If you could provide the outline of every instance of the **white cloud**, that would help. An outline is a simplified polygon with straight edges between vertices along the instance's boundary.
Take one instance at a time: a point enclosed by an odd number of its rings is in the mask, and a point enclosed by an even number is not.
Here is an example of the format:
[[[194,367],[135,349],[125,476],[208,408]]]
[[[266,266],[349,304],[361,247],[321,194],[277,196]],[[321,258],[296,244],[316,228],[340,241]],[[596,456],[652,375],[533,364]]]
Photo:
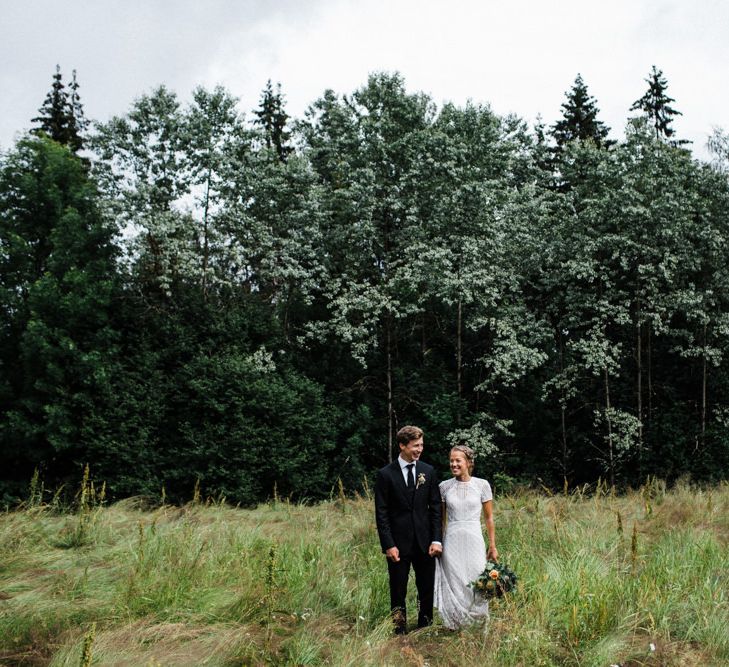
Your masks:
[[[729,5],[719,1],[616,0],[610,4],[593,0],[502,0],[388,0],[251,1],[245,2],[135,1],[122,4],[108,0],[61,3],[33,0],[23,4],[7,1],[0,36],[0,57],[5,64],[0,80],[4,92],[0,119],[0,145],[8,147],[14,132],[28,127],[47,91],[57,61],[67,76],[76,67],[88,116],[101,119],[124,112],[135,97],[164,82],[186,99],[194,86],[222,84],[241,99],[242,110],[254,109],[267,78],[281,82],[292,114],[298,115],[327,88],[347,93],[362,85],[370,71],[400,70],[411,90],[425,90],[439,103],[447,99],[461,104],[467,99],[489,104],[499,113],[515,112],[531,121],[540,113],[550,124],[559,116],[560,106],[577,73],[581,72],[614,135],[621,135],[630,104],[645,91],[645,77],[654,63],[664,71],[677,108],[685,113],[675,124],[680,135],[694,140],[696,153],[704,156],[703,144],[713,125],[728,126],[729,92],[723,82],[729,48],[724,33],[729,17]]]

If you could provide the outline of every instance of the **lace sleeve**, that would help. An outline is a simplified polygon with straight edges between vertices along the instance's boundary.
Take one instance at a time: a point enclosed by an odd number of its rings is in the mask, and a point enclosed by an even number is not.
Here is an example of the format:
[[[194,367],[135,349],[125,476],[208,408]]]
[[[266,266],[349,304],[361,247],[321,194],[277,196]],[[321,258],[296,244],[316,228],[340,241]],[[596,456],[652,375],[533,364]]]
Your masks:
[[[486,480],[481,480],[482,483],[481,488],[481,502],[487,502],[492,500],[493,496],[491,488],[489,482]]]
[[[446,501],[446,496],[449,485],[450,480],[443,480],[439,485],[439,489],[441,498],[441,502],[445,503]]]

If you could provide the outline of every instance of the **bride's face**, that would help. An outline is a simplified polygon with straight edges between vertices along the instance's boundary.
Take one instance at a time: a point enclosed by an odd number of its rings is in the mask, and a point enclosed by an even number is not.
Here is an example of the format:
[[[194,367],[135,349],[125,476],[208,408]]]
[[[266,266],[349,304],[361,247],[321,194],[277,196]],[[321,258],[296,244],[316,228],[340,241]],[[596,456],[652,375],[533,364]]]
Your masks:
[[[459,451],[452,451],[450,454],[450,467],[452,474],[456,477],[468,476],[469,470],[468,462],[464,454]]]

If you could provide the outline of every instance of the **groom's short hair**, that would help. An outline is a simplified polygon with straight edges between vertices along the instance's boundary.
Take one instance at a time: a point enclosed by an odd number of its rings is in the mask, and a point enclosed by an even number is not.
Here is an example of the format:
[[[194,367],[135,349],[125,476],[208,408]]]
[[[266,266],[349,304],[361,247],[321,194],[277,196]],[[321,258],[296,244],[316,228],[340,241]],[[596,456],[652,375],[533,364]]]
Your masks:
[[[398,445],[406,445],[411,441],[419,439],[423,436],[423,430],[416,426],[408,425],[401,428],[396,434],[396,438]]]

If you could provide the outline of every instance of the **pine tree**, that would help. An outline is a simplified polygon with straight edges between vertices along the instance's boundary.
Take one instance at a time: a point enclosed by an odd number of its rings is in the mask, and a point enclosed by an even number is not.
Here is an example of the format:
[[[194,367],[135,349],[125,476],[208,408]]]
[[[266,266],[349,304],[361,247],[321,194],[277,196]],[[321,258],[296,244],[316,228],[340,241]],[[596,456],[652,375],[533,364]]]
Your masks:
[[[596,118],[600,110],[596,104],[596,100],[589,93],[587,87],[579,73],[572,87],[566,94],[568,100],[562,104],[563,118],[554,124],[552,128],[552,134],[559,149],[571,141],[592,139],[597,146],[606,146],[610,144],[606,139],[610,128]]]
[[[76,153],[83,148],[83,140],[81,134],[88,126],[88,122],[84,116],[83,109],[78,92],[78,85],[75,69],[70,86],[71,94],[66,90],[59,65],[57,65],[51,89],[47,95],[43,104],[39,109],[39,116],[32,119],[32,123],[39,125],[31,131],[35,134],[44,134],[53,140],[70,148],[72,152]]]
[[[633,103],[629,110],[633,111],[638,110],[642,111],[647,118],[655,133],[656,139],[672,140],[669,142],[675,145],[690,143],[685,140],[676,141],[671,139],[676,132],[671,126],[675,116],[682,115],[682,112],[678,111],[669,105],[676,100],[666,94],[667,81],[662,72],[654,65],[649,76],[645,80],[648,84],[648,89],[644,95]]]
[[[82,105],[78,91],[79,86],[75,68],[72,72],[72,79],[69,88],[71,92],[69,100],[70,109],[71,113],[69,118],[70,124],[70,141],[69,146],[74,154],[83,148],[83,141],[82,136],[88,128],[89,122],[85,117]]]
[[[283,163],[294,149],[288,144],[290,137],[290,133],[287,129],[286,125],[289,117],[284,108],[285,103],[280,82],[274,91],[270,78],[262,93],[260,105],[254,113],[257,117],[256,123],[263,129],[266,147],[270,150],[274,150]]]
[[[98,442],[107,426],[117,333],[112,323],[112,302],[117,294],[116,247],[113,242],[114,230],[105,217],[94,185],[82,160],[48,137],[22,139],[0,164],[0,309],[7,323],[0,330],[0,368],[6,379],[0,404],[0,465],[6,478],[25,479],[33,467],[58,455],[53,473],[61,477],[76,456],[85,461],[87,448]]]

